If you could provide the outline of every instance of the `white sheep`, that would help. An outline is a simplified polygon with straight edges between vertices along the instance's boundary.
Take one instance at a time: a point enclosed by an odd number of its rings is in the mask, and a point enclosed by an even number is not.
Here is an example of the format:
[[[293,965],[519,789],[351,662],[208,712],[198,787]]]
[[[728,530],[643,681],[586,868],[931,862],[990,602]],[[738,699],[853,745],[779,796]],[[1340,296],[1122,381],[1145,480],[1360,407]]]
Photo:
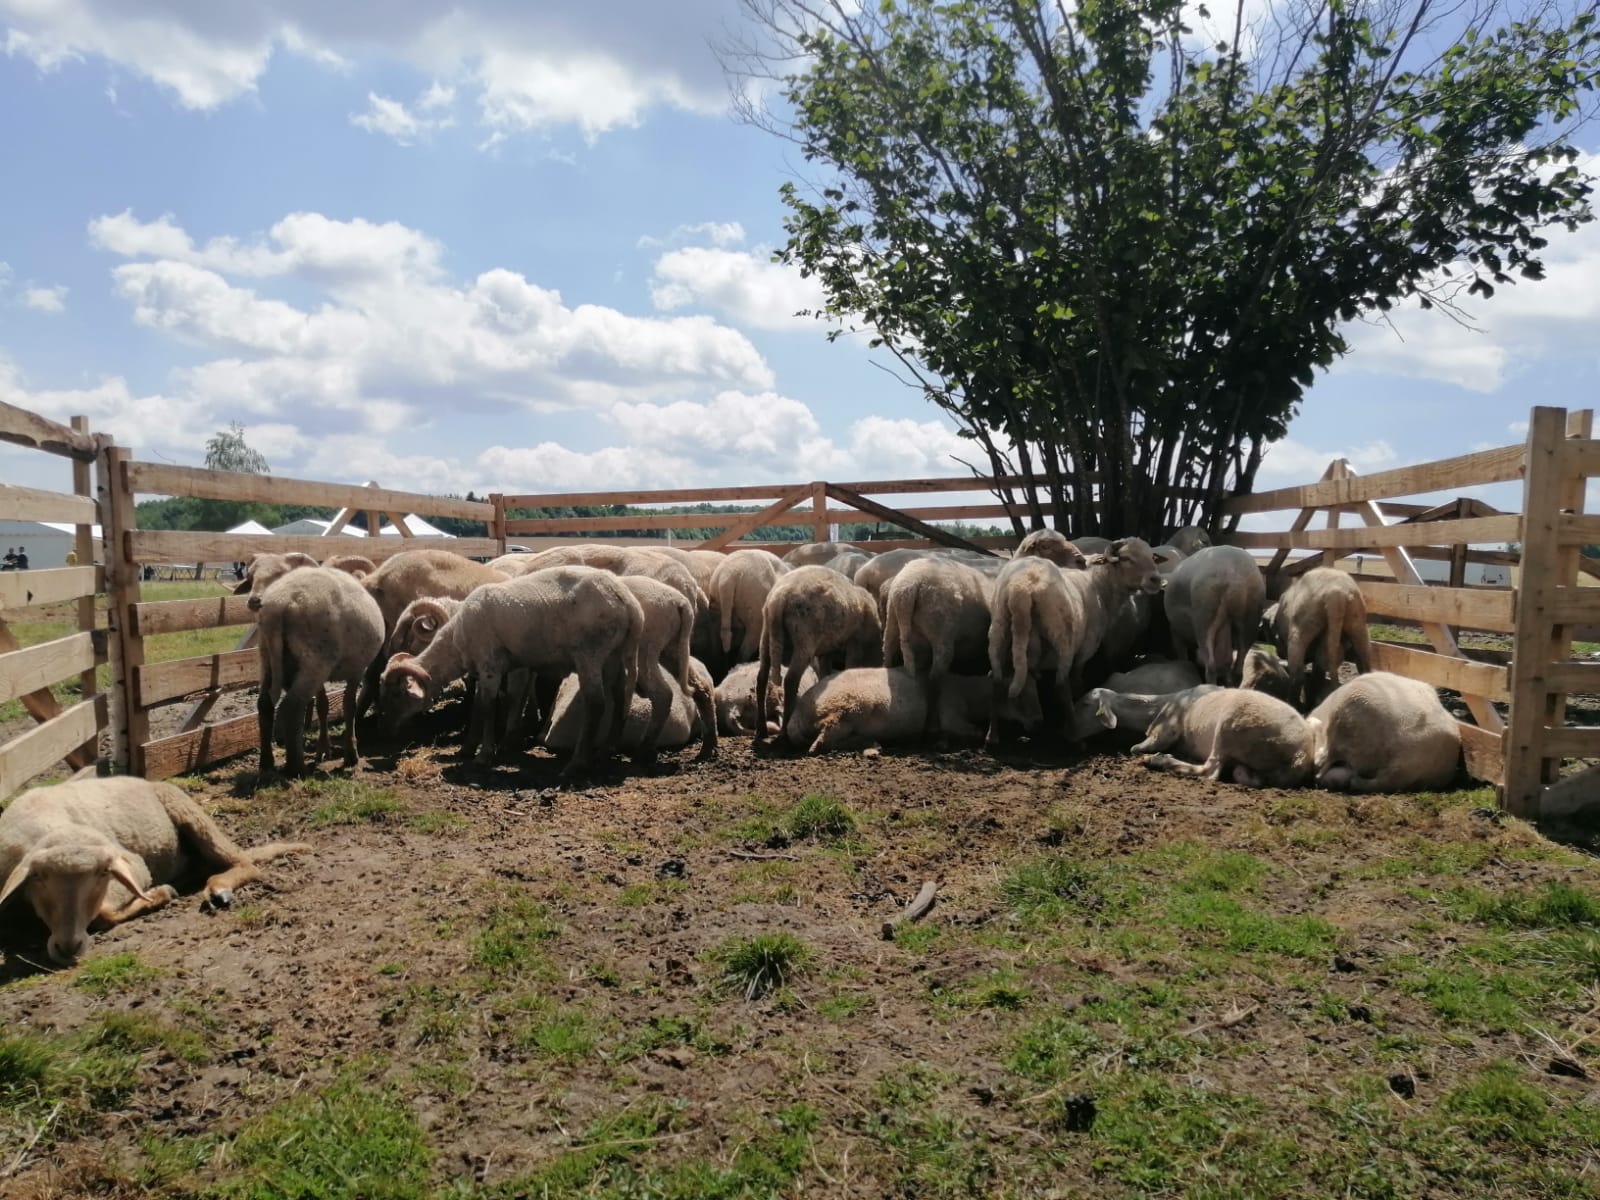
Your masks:
[[[826,566],[802,566],[776,580],[763,606],[756,698],[757,711],[755,737],[759,741],[767,735],[767,682],[782,670],[784,714],[793,709],[804,669],[822,656],[842,652],[845,668],[873,665],[881,661],[882,635],[877,607],[869,594]]]
[[[1134,747],[1134,752],[1148,755],[1145,766],[1181,775],[1231,781],[1247,787],[1298,787],[1310,777],[1313,767],[1315,726],[1284,702],[1257,691],[1204,685],[1168,697],[1149,725],[1145,740]],[[1183,761],[1164,751],[1173,750],[1196,762]]]
[[[1184,559],[1167,579],[1164,601],[1175,658],[1196,656],[1208,683],[1236,683],[1241,679],[1245,658],[1258,632],[1265,603],[1265,586],[1260,569],[1248,551],[1235,546],[1204,547]]]
[[[928,694],[926,709],[929,738],[939,737],[940,691],[945,677],[953,670],[966,674],[986,674],[992,583],[973,568],[949,558],[930,557],[910,563],[889,582],[885,595],[882,653],[886,668],[902,664],[923,682]]]
[[[1213,539],[1208,531],[1199,526],[1187,526],[1177,529],[1167,540],[1166,544],[1176,549],[1183,555],[1187,557],[1213,545]]]
[[[859,552],[859,547],[848,543],[825,541],[826,542],[803,543],[788,551],[782,556],[784,563],[792,569],[809,565],[826,565],[834,558],[843,553],[850,552]]]
[[[25,897],[48,930],[47,952],[53,961],[65,964],[76,960],[86,949],[90,928],[107,928],[171,902],[178,895],[173,884],[196,861],[213,873],[205,884],[205,902],[218,908],[231,903],[234,890],[263,876],[259,864],[286,854],[309,851],[310,845],[279,842],[244,851],[177,786],[128,777],[78,779],[22,793],[0,816],[0,908],[17,895]]]
[[[712,688],[691,681],[691,644],[695,623],[695,607],[678,591],[657,579],[625,574],[620,577],[641,605],[645,619],[638,646],[637,686],[641,694],[650,700],[652,719],[639,743],[636,760],[647,763],[655,758],[657,741],[673,709],[674,696],[681,693],[691,696],[710,739],[710,758],[715,752],[716,726]],[[619,736],[628,714],[620,711],[612,716]]]
[[[927,724],[928,693],[922,681],[903,668],[861,668],[842,671],[825,677],[801,694],[786,721],[785,732],[790,744],[817,753],[874,745],[919,741]],[[941,692],[939,726],[948,738],[981,739],[993,722],[994,692],[985,678],[970,676],[950,676]],[[1036,689],[1029,686],[1015,699],[1002,695],[1000,717],[1034,727],[1040,719]]]
[[[717,752],[717,733],[714,719],[707,723],[708,711],[699,701],[697,694],[710,695],[713,685],[707,668],[696,659],[692,659],[689,668],[690,691],[686,693],[673,681],[672,700],[667,720],[655,737],[656,748],[678,749],[697,736],[702,745],[696,761],[715,759]],[[570,751],[576,744],[583,712],[575,704],[578,689],[576,677],[569,676],[560,686],[551,707],[551,715],[540,740],[547,748],[556,751]],[[644,696],[634,694],[620,737],[620,746],[632,753],[646,746],[652,720],[652,705]]]
[[[615,574],[583,566],[566,566],[540,570],[469,594],[421,655],[395,654],[382,674],[383,707],[396,724],[427,707],[445,684],[472,669],[478,677],[474,724],[478,738],[476,761],[490,764],[497,753],[493,704],[507,671],[517,667],[557,676],[577,672],[585,717],[566,775],[586,769],[598,732],[603,743],[609,741],[605,718],[609,702],[616,727],[624,721],[637,679],[639,646],[645,620],[642,607],[630,589]]]
[[[1340,686],[1312,712],[1312,720],[1317,723],[1315,765],[1319,786],[1367,793],[1447,788],[1456,777],[1461,755],[1459,722],[1443,707],[1437,691],[1427,683],[1386,672],[1370,672]]]
[[[1104,681],[1103,687],[1114,692],[1156,694],[1179,692],[1203,683],[1198,668],[1188,661],[1159,660],[1142,663],[1126,671],[1113,674]]]
[[[716,687],[715,700],[719,733],[730,736],[754,732],[756,719],[755,690],[760,669],[758,661],[736,665]],[[782,678],[769,678],[767,711],[777,713],[782,702]],[[808,665],[798,685],[802,693],[817,682],[817,673]],[[770,721],[766,732],[777,733],[779,727]]]
[[[871,554],[858,550],[848,550],[827,561],[824,565],[854,582],[856,575],[871,559]]]
[[[381,652],[385,633],[382,613],[363,583],[344,571],[322,567],[293,569],[250,600],[259,606],[257,615],[260,682],[257,703],[260,732],[260,773],[265,776],[274,770],[272,746],[275,718],[282,720],[287,772],[292,776],[304,771],[303,729],[307,705],[330,682],[345,683],[346,708],[343,765],[354,766],[357,760],[355,736],[357,689],[373,658]],[[325,723],[318,753],[327,754]]]
[[[1320,566],[1305,573],[1289,586],[1271,613],[1270,623],[1293,690],[1289,699],[1304,709],[1312,705],[1311,697],[1324,679],[1339,683],[1346,644],[1359,674],[1371,671],[1371,655],[1365,602],[1357,582],[1345,571]]]
[[[1031,532],[1019,543],[1014,554],[1015,558],[1034,556],[1048,559],[1064,569],[1084,569],[1087,565],[1086,554],[1062,533],[1051,529],[1039,529]]]
[[[763,550],[743,549],[728,554],[712,576],[710,599],[719,615],[721,652],[735,663],[754,660],[759,656],[762,625],[762,611],[768,594],[778,579],[791,570],[777,556]]]

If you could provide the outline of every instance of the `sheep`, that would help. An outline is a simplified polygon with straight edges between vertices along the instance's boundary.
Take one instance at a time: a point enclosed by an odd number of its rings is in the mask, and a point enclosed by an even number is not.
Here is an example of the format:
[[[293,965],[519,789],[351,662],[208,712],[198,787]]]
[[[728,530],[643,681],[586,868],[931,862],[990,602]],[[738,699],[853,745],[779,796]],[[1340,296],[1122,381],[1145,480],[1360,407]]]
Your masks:
[[[729,553],[712,576],[710,597],[720,616],[720,649],[736,663],[757,659],[760,651],[763,606],[773,585],[790,570],[777,556],[763,550],[746,549]]]
[[[525,552],[517,552],[503,555],[491,560],[486,564],[489,569],[498,571],[508,577],[514,577],[527,573],[533,561],[539,555]]]
[[[668,718],[657,737],[656,746],[676,749],[685,745],[697,735],[702,739],[697,761],[715,758],[717,750],[717,734],[714,720],[708,725],[706,712],[698,704],[692,693],[700,689],[709,695],[713,686],[709,672],[699,660],[691,659],[689,668],[690,690],[688,695],[673,682],[673,698]],[[577,680],[569,676],[561,685],[552,705],[551,716],[541,739],[548,750],[570,751],[576,743],[581,712],[574,703],[577,693]],[[651,704],[643,697],[635,695],[632,699],[620,740],[621,747],[634,753],[644,745],[651,721]]]
[[[1286,666],[1276,653],[1258,646],[1252,646],[1246,656],[1241,678],[1240,686],[1246,689],[1260,691],[1286,702],[1293,703],[1295,690]]]
[[[303,567],[315,567],[319,565],[315,558],[302,552],[291,552],[286,554],[260,553],[251,556],[246,565],[244,577],[233,589],[233,595],[248,595],[252,598],[246,605],[253,611],[259,607],[259,594],[291,570]]]
[[[850,550],[841,553],[823,564],[830,569],[835,571],[854,581],[857,574],[860,570],[871,558],[870,554],[857,550]]]
[[[734,735],[754,732],[756,717],[755,691],[759,670],[759,662],[747,662],[734,667],[717,686],[715,693],[718,729],[721,734]],[[768,712],[777,712],[781,701],[781,678],[771,678],[768,682]],[[815,684],[818,678],[816,671],[808,666],[803,673],[798,687],[802,692]],[[777,733],[779,727],[770,721],[766,732]]]
[[[389,641],[390,653],[404,652],[416,655],[421,653],[432,641],[440,629],[460,607],[461,600],[449,597],[434,598],[430,597],[412,601],[399,616]]]
[[[310,845],[277,842],[250,850],[240,849],[193,800],[175,785],[125,777],[79,779],[23,792],[0,816],[0,909],[15,895],[24,895],[48,930],[47,953],[55,963],[70,964],[86,950],[90,928],[107,928],[172,902],[178,894],[173,886],[193,860],[213,872],[204,887],[205,903],[216,908],[229,905],[236,889],[263,876],[259,864],[284,855],[309,851]]]
[[[793,710],[804,667],[820,656],[843,651],[845,668],[875,665],[881,660],[882,635],[877,606],[866,592],[826,566],[802,566],[779,579],[768,594],[762,612],[762,632],[756,693],[756,741],[765,738],[768,712],[767,689],[775,668],[781,667],[783,680],[783,714]]]
[[[671,558],[689,570],[694,580],[707,597],[711,596],[710,580],[716,569],[726,557],[720,552],[700,549],[686,550],[671,545],[651,548],[657,553]]]
[[[1183,691],[1204,682],[1194,664],[1187,661],[1160,660],[1141,663],[1127,671],[1111,675],[1103,683],[1103,688],[1116,692],[1155,694]]]
[[[303,728],[307,704],[332,680],[346,683],[346,713],[343,763],[350,768],[358,759],[355,739],[356,707],[352,702],[371,661],[381,653],[385,634],[382,612],[361,581],[342,571],[321,567],[294,569],[250,600],[258,609],[260,681],[257,704],[260,733],[260,772],[264,777],[274,770],[272,747],[275,715],[281,698],[287,773],[293,777],[304,772]],[[324,721],[318,754],[327,754],[327,729]]]
[[[1111,544],[1111,539],[1096,535],[1083,535],[1069,538],[1073,545],[1084,555],[1099,554],[1105,553]]]
[[[1168,578],[1163,606],[1169,623],[1174,657],[1187,658],[1196,651],[1207,683],[1237,683],[1241,679],[1245,658],[1256,636],[1265,602],[1265,585],[1255,559],[1243,548],[1229,546],[1205,547],[1183,560]]]
[[[609,701],[615,727],[624,722],[637,677],[644,612],[634,594],[616,575],[583,565],[544,569],[470,593],[420,656],[395,653],[380,677],[384,708],[396,725],[425,708],[445,683],[473,669],[478,677],[474,723],[479,741],[475,757],[482,765],[494,761],[497,735],[491,709],[503,675],[514,666],[545,673],[577,671],[585,718],[565,775],[586,770],[598,730],[604,742],[611,740],[603,727]],[[474,748],[469,734],[467,751]]]
[[[931,557],[908,564],[889,584],[885,595],[882,652],[884,665],[891,668],[902,663],[923,682],[927,692],[926,714],[929,724],[926,733],[931,738],[939,737],[940,693],[945,676],[954,669],[967,674],[984,674],[987,666],[991,584],[980,574],[960,561]]]
[[[1145,766],[1186,776],[1229,781],[1248,787],[1294,787],[1302,785],[1312,773],[1317,723],[1309,721],[1284,702],[1257,691],[1203,685],[1168,697],[1149,725],[1145,739],[1133,748],[1135,753],[1146,754]],[[1195,762],[1181,761],[1165,751],[1174,748]]]
[[[329,557],[322,565],[333,569],[345,571],[359,580],[374,573],[378,568],[371,559],[360,555],[344,554]]]
[[[886,589],[894,577],[910,563],[930,556],[932,551],[900,549],[876,555],[858,569],[853,579],[854,583],[870,593],[878,601],[881,620]]]
[[[1033,556],[1045,558],[1066,569],[1085,569],[1087,556],[1061,532],[1050,529],[1040,529],[1027,534],[1016,548],[1014,558]]]
[[[1303,709],[1311,707],[1311,695],[1323,678],[1339,683],[1346,642],[1358,673],[1365,674],[1372,668],[1365,602],[1357,582],[1345,571],[1320,566],[1305,573],[1290,585],[1276,606],[1271,623],[1279,652],[1284,655],[1293,695],[1289,698]]]
[[[1178,529],[1167,540],[1166,544],[1174,548],[1186,557],[1195,555],[1199,550],[1213,546],[1213,540],[1206,530],[1197,526],[1186,526]]]
[[[1001,690],[1015,700],[1035,669],[1054,667],[1069,739],[1071,735],[1072,691],[1084,665],[1095,654],[1122,601],[1134,590],[1154,594],[1163,586],[1149,546],[1140,539],[1130,538],[1111,543],[1105,553],[1090,556],[1086,571],[1064,571],[1047,560],[1031,556],[1011,560],[994,586],[989,643],[989,663],[996,695],[995,713],[999,713]],[[987,740],[991,748],[999,742],[998,717]]]
[[[1100,687],[1090,689],[1079,698],[1073,709],[1073,725],[1077,739],[1083,741],[1107,731],[1117,731],[1137,741],[1145,737],[1150,726],[1166,704],[1181,692],[1192,692],[1196,696],[1223,689],[1197,683],[1168,690],[1163,685],[1169,681],[1159,677],[1149,677],[1147,687],[1120,689]]]
[[[848,669],[828,676],[802,694],[786,719],[785,731],[790,744],[814,754],[880,743],[915,742],[927,726],[927,692],[922,682],[905,668]],[[986,679],[952,675],[941,692],[939,725],[947,736],[978,740],[995,721],[990,709],[996,698]],[[1016,698],[1002,697],[1001,717],[1032,727],[1040,721],[1037,692],[1030,685]]]
[[[619,577],[643,608],[644,624],[639,641],[637,677],[640,692],[650,700],[652,718],[639,744],[636,761],[653,761],[661,731],[671,714],[674,696],[678,691],[692,696],[705,734],[702,757],[715,755],[716,726],[711,687],[690,682],[690,647],[695,621],[694,607],[682,594],[664,582],[642,576],[626,575]],[[619,729],[628,717],[626,712],[618,711],[613,718]]]
[[[1316,733],[1315,769],[1319,786],[1368,793],[1447,788],[1456,776],[1461,755],[1460,731],[1456,719],[1444,708],[1435,689],[1427,683],[1380,671],[1364,674],[1338,688],[1314,710],[1311,717]]]
[[[859,547],[846,543],[828,541],[802,544],[783,555],[783,560],[791,569],[808,565],[825,565],[840,554],[848,552],[859,552]]]

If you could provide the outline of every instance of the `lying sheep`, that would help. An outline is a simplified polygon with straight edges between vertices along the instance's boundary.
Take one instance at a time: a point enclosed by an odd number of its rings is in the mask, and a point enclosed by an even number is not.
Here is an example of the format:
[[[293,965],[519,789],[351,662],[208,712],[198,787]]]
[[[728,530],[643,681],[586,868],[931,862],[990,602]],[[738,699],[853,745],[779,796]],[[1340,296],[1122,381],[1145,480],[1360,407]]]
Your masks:
[[[658,580],[641,576],[625,575],[620,577],[640,604],[645,618],[638,645],[638,690],[651,704],[652,719],[638,745],[637,762],[653,761],[660,734],[670,717],[676,693],[691,695],[709,741],[703,748],[702,758],[715,755],[716,726],[711,686],[690,681],[691,645],[695,620],[694,606],[678,591]],[[628,713],[619,709],[613,716],[616,735],[620,738]]]
[[[1156,694],[1182,691],[1204,683],[1195,665],[1187,661],[1162,661],[1143,662],[1127,671],[1112,674],[1103,682],[1103,687],[1114,692]]]
[[[880,744],[916,742],[928,724],[926,687],[904,668],[849,669],[826,677],[799,696],[784,725],[789,744],[807,748],[811,754]],[[996,697],[986,678],[951,676],[941,692],[939,726],[948,737],[976,740],[995,722],[991,707]],[[1030,729],[1040,721],[1037,693],[1030,685],[1017,698],[1001,697],[1001,719],[1018,721]]]
[[[1371,656],[1365,603],[1358,584],[1347,572],[1321,566],[1305,573],[1290,585],[1274,609],[1271,624],[1279,653],[1283,655],[1292,691],[1289,699],[1304,709],[1312,706],[1311,696],[1325,679],[1338,685],[1346,645],[1359,674],[1371,671]]]
[[[714,720],[707,724],[708,710],[698,703],[696,693],[710,694],[713,686],[709,672],[699,660],[691,660],[689,670],[690,692],[686,693],[673,682],[672,701],[667,719],[653,740],[656,748],[679,749],[698,736],[702,742],[697,761],[714,759],[717,752],[717,732]],[[574,702],[577,695],[577,679],[570,675],[561,685],[551,706],[551,715],[541,739],[546,748],[557,751],[569,751],[576,745],[582,713]],[[621,747],[630,752],[638,752],[649,744],[652,706],[645,697],[634,694],[619,740]]]
[[[476,760],[491,763],[497,750],[493,705],[505,674],[516,666],[551,675],[578,674],[585,718],[566,775],[586,769],[598,733],[607,741],[606,712],[625,714],[635,687],[645,613],[631,590],[616,576],[592,567],[568,566],[540,570],[470,594],[421,655],[395,654],[382,674],[383,709],[396,724],[425,709],[446,683],[472,670],[478,677],[474,722],[478,742]]]
[[[759,671],[759,662],[747,662],[734,667],[715,688],[718,733],[731,736],[756,732],[756,709],[755,692]],[[782,678],[769,678],[767,712],[778,713],[782,702]],[[816,671],[808,666],[801,677],[798,689],[803,692],[815,684],[818,678]],[[767,733],[779,732],[776,723],[768,721]]]
[[[1083,569],[1087,566],[1086,554],[1063,534],[1056,530],[1040,529],[1027,534],[1018,545],[1013,557],[1018,558],[1033,556],[1045,558],[1066,569]]]
[[[1313,772],[1315,726],[1286,703],[1258,691],[1202,686],[1168,697],[1149,725],[1145,740],[1134,747],[1134,752],[1148,755],[1145,766],[1186,776],[1229,781],[1248,787],[1294,787],[1302,785]],[[1164,751],[1173,749],[1194,762],[1183,761]]]
[[[1461,753],[1459,725],[1441,704],[1437,690],[1426,683],[1385,672],[1364,674],[1338,688],[1311,713],[1316,735],[1315,767],[1319,786],[1367,793],[1448,788],[1457,774]]]
[[[903,665],[923,682],[928,694],[926,732],[931,739],[939,736],[940,692],[945,677],[953,670],[968,674],[984,674],[987,668],[991,584],[970,566],[950,559],[930,557],[909,564],[889,584],[885,595],[882,652],[885,667]]]
[[[1114,731],[1130,736],[1136,741],[1146,736],[1149,728],[1163,708],[1180,693],[1192,693],[1194,697],[1223,689],[1197,683],[1190,686],[1169,691],[1152,688],[1141,690],[1115,690],[1108,687],[1092,688],[1079,698],[1073,710],[1073,724],[1076,738],[1082,742],[1107,731]]]
[[[1258,631],[1265,602],[1265,585],[1259,567],[1248,551],[1234,546],[1206,547],[1185,558],[1168,578],[1163,605],[1170,627],[1175,658],[1197,657],[1207,683],[1239,683],[1246,656]]]
[[[320,567],[293,569],[250,600],[258,609],[260,772],[263,777],[274,770],[272,746],[275,719],[281,719],[288,775],[304,773],[303,729],[307,705],[331,682],[345,683],[346,709],[343,762],[347,768],[357,764],[355,696],[372,660],[381,652],[385,634],[381,611],[362,583],[346,572]],[[328,754],[327,729],[324,721],[318,756]]]
[[[48,930],[47,953],[56,963],[69,964],[85,951],[90,929],[110,927],[171,902],[178,895],[173,885],[195,861],[213,873],[205,884],[205,902],[218,908],[230,904],[235,889],[262,877],[259,863],[312,848],[300,843],[274,843],[251,850],[240,849],[178,786],[128,777],[82,779],[29,790],[10,803],[0,817],[0,908],[18,894],[25,897]]]
[[[869,594],[826,566],[803,566],[777,580],[763,605],[762,632],[756,693],[757,716],[754,736],[759,742],[766,734],[768,712],[767,688],[776,668],[781,670],[783,681],[783,714],[793,710],[804,668],[821,656],[842,652],[845,668],[873,665],[881,661],[882,635],[877,608]]]
[[[710,598],[719,615],[721,652],[734,663],[755,660],[760,654],[763,606],[773,585],[790,570],[777,556],[763,550],[746,549],[729,553],[713,574]]]

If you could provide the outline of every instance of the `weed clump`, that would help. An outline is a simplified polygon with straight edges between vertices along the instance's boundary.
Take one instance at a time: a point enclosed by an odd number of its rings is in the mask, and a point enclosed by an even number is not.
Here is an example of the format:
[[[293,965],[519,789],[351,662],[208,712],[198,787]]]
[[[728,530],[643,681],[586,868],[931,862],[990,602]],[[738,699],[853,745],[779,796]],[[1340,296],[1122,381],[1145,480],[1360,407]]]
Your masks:
[[[723,969],[723,983],[742,992],[747,1000],[754,1000],[787,985],[804,967],[812,955],[808,946],[790,933],[775,933],[740,939],[730,939],[712,950],[711,959]]]

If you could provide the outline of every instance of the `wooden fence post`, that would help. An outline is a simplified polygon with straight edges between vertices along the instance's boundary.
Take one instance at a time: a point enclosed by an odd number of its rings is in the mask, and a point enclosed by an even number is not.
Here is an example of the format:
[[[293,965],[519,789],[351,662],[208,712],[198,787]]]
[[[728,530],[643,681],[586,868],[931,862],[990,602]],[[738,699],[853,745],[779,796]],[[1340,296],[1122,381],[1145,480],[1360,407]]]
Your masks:
[[[1511,710],[1506,746],[1504,805],[1513,815],[1537,819],[1541,790],[1547,781],[1544,749],[1547,723],[1554,717],[1554,699],[1546,690],[1546,677],[1559,646],[1550,608],[1563,581],[1563,564],[1576,576],[1575,558],[1567,564],[1557,537],[1566,485],[1561,473],[1561,451],[1566,432],[1566,410],[1553,407],[1535,407],[1531,412],[1525,458],[1522,555],[1515,610],[1515,636],[1510,678]]]
[[[125,469],[130,454],[126,448],[108,444],[100,452],[97,463],[97,486],[102,526],[102,540],[112,664],[113,765],[131,774],[143,774],[143,744],[149,740],[149,718],[137,699],[137,671],[144,663],[143,642],[134,625],[134,606],[141,598],[139,566],[129,556],[127,534],[138,526],[133,497]]]
[[[813,512],[813,542],[820,543],[829,541],[829,523],[827,511],[827,486],[825,482],[818,481],[811,483],[811,489]]]
[[[75,458],[72,463],[73,490],[75,494],[93,500],[95,496],[92,462]],[[96,558],[92,526],[79,524],[75,528],[74,551],[79,566],[92,566]],[[94,596],[84,596],[77,601],[78,630],[93,635],[97,625],[96,600]],[[91,667],[80,674],[80,689],[83,700],[91,699],[99,692],[97,668]],[[89,436],[89,424],[87,416],[72,416],[70,424],[74,431]],[[99,758],[97,737],[79,749],[85,753],[85,763]],[[103,640],[96,645],[99,653],[104,654]]]
[[[490,494],[489,501],[494,505],[494,514],[489,535],[499,543],[499,556],[509,553],[505,496],[501,493]]]

